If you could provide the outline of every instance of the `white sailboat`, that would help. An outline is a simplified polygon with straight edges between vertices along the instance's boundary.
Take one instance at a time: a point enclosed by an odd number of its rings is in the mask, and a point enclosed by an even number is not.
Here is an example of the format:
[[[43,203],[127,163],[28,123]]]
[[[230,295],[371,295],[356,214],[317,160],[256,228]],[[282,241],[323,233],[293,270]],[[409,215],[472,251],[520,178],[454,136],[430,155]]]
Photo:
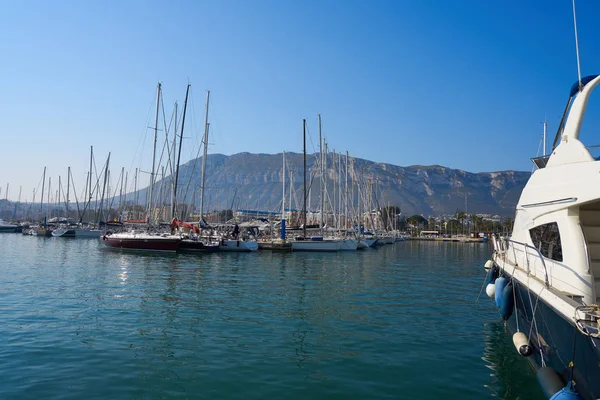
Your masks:
[[[295,238],[292,242],[292,251],[323,251],[327,252],[340,250],[342,244],[342,240],[335,238],[326,238],[321,236],[313,237],[308,237],[306,229],[307,223],[307,211],[306,207],[307,203],[306,155],[306,121],[304,118],[303,123],[303,154],[304,158],[303,177],[303,228],[303,235]],[[319,127],[320,125],[320,115],[319,117]]]

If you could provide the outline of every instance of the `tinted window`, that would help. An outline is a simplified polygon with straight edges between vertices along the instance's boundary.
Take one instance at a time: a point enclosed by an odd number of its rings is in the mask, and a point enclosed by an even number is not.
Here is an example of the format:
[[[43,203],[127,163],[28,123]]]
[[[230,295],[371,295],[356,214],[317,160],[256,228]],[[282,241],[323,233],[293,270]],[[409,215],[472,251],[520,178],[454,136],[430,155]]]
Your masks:
[[[561,261],[563,260],[561,243],[559,231],[557,223],[550,223],[548,224],[541,225],[529,230],[530,236],[535,247],[540,251],[543,256],[557,261]]]

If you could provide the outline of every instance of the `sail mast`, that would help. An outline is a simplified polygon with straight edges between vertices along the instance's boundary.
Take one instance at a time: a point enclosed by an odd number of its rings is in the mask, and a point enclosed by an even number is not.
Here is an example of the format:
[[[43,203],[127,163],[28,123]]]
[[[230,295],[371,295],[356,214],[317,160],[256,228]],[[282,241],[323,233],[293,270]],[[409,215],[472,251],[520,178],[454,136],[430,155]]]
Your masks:
[[[150,184],[148,200],[147,223],[150,224],[153,222],[151,218],[152,214],[154,181],[155,177],[156,152],[158,125],[159,110],[161,90],[161,84],[160,81],[157,85],[157,93],[156,110],[154,132],[153,154],[152,161],[152,168],[150,174]]]
[[[307,200],[306,181],[306,119],[303,119],[303,201],[303,235],[305,239],[306,237],[307,213],[306,204]]]
[[[172,163],[171,171],[172,175],[177,168],[177,161],[175,158],[175,154],[177,146],[177,130],[178,118],[177,120],[178,114],[178,104],[179,103],[175,102],[174,107],[174,134],[171,153],[173,158]],[[176,203],[176,184],[172,178],[172,188],[171,199],[172,203],[171,218],[172,219],[176,217],[175,212],[175,206],[172,205]],[[187,96],[187,90],[186,93]]]
[[[71,169],[69,165],[68,169],[67,180],[67,184],[66,203],[66,217],[68,220],[69,216],[69,201],[70,189]]]
[[[205,182],[206,168],[207,158],[208,136],[209,130],[208,117],[209,107],[210,89],[207,93],[207,97],[205,115],[205,127],[203,143],[204,143],[203,154],[203,162],[201,178],[201,191],[200,195],[201,199],[200,206],[200,223],[201,225],[203,220],[204,202]]]
[[[320,229],[322,230],[324,226],[324,183],[324,160],[322,135],[321,126],[321,115],[319,112],[318,117],[319,139],[320,161],[320,177],[321,175],[320,184]]]
[[[182,128],[180,132],[180,138],[176,165],[175,172],[175,181],[173,191],[172,213],[172,218],[176,218],[177,191],[178,183],[179,167],[181,155],[182,143],[184,128],[186,113],[188,97],[190,85],[189,83],[187,86],[182,119]]]

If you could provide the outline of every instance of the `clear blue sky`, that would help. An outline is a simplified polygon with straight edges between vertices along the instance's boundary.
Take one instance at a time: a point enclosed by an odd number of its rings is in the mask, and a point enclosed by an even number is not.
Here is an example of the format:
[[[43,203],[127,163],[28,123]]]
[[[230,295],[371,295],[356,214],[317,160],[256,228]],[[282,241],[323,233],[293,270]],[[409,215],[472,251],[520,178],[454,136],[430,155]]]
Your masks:
[[[176,100],[182,106],[187,82],[193,84],[183,152],[184,162],[195,156],[202,131],[206,88],[211,90],[211,153],[275,153],[302,150],[302,118],[307,118],[311,135],[316,138],[318,112],[323,115],[323,131],[332,148],[362,158],[404,166],[439,164],[472,172],[504,170],[532,170],[529,158],[536,155],[546,114],[552,138],[571,84],[577,79],[571,0],[506,1],[482,0],[438,1],[327,1],[108,1],[3,2],[0,18],[1,134],[0,183],[4,199],[6,183],[10,183],[9,198],[16,199],[20,185],[25,198],[31,201],[32,189],[38,187],[44,165],[55,184],[71,165],[79,193],[87,171],[89,146],[94,146],[98,167],[111,151],[113,184],[121,169],[150,168],[154,97],[157,81],[162,81],[167,119]],[[600,72],[600,53],[598,49],[600,1],[580,0],[577,5],[583,76]]]

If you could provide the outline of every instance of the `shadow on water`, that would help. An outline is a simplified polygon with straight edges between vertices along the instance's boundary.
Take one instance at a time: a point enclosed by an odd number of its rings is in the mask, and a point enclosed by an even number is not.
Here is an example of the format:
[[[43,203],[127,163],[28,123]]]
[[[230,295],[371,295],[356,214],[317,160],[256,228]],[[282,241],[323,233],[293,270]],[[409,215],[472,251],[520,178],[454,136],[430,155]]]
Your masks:
[[[485,333],[485,352],[482,358],[486,363],[490,371],[490,377],[489,382],[486,386],[494,396],[504,400],[545,400],[544,396],[536,382],[535,374],[528,361],[518,354],[512,342],[510,331],[506,328],[503,322],[494,322],[486,325],[484,329]]]

